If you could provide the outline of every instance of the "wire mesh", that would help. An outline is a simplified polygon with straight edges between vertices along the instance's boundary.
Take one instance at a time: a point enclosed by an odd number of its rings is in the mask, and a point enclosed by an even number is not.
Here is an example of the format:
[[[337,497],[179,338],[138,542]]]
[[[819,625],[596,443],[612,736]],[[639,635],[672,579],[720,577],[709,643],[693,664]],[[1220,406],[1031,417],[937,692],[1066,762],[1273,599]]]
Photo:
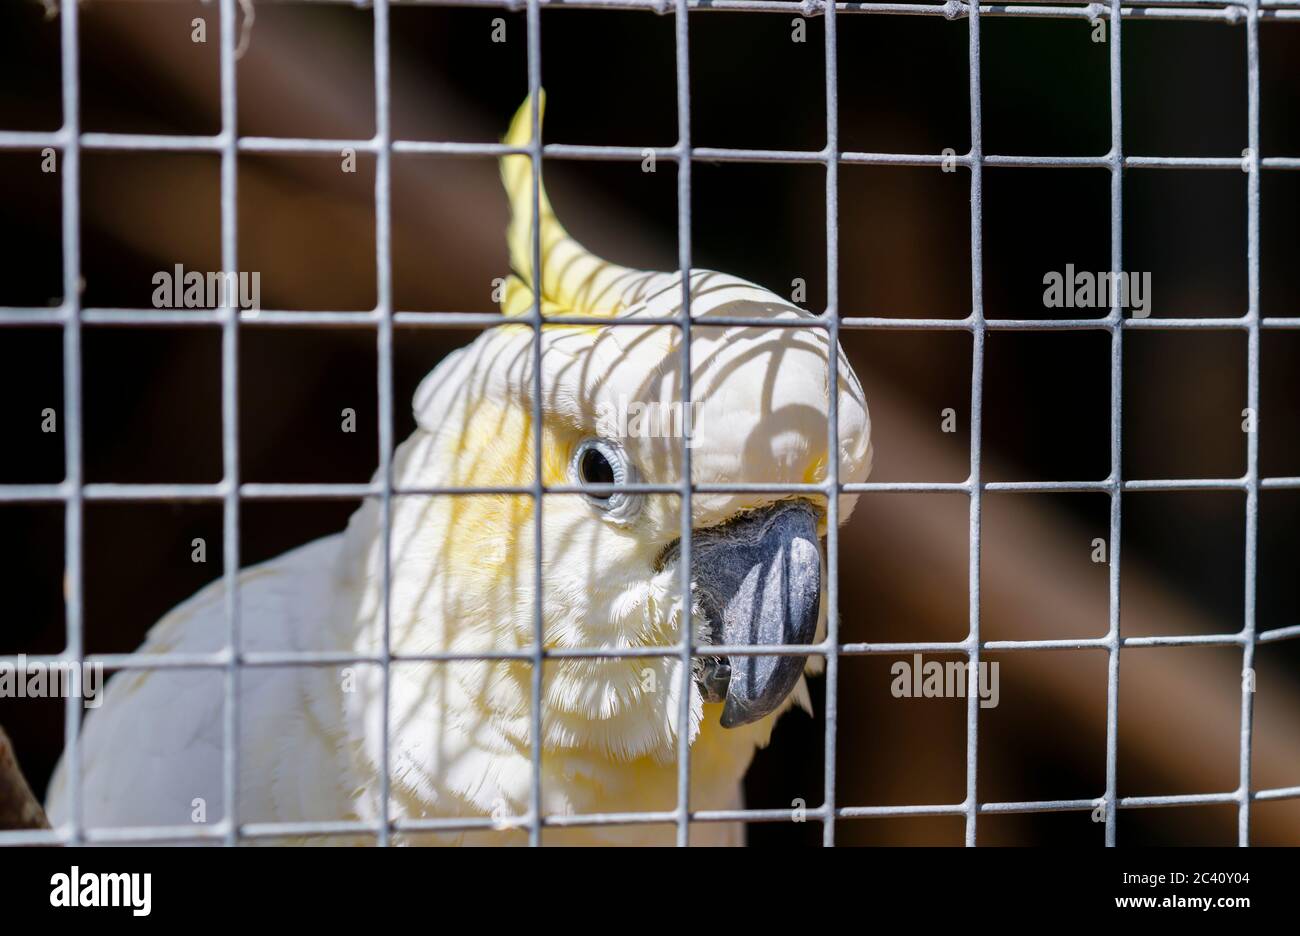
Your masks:
[[[838,460],[830,458],[826,483],[785,485],[691,483],[689,436],[683,438],[681,483],[605,486],[630,492],[676,494],[681,502],[682,601],[688,601],[693,493],[806,493],[827,501],[827,634],[812,646],[709,646],[710,655],[756,655],[782,650],[825,657],[824,803],[801,812],[823,823],[823,844],[833,845],[836,819],[910,816],[961,816],[966,844],[975,846],[981,814],[1103,810],[1106,845],[1116,845],[1116,810],[1235,803],[1239,845],[1249,845],[1251,803],[1300,798],[1300,786],[1252,789],[1253,690],[1242,680],[1238,787],[1218,793],[1120,797],[1117,791],[1119,660],[1122,647],[1239,646],[1247,673],[1259,644],[1300,638],[1300,624],[1259,631],[1255,624],[1260,490],[1300,488],[1300,477],[1259,477],[1259,431],[1246,432],[1247,470],[1240,478],[1124,479],[1121,473],[1123,337],[1128,330],[1244,330],[1248,336],[1247,405],[1259,415],[1261,330],[1300,328],[1300,317],[1263,317],[1260,308],[1260,172],[1300,169],[1300,157],[1260,156],[1259,23],[1300,19],[1300,0],[1157,0],[1061,5],[829,3],[815,0],[405,0],[419,4],[526,10],[532,142],[524,148],[495,144],[393,140],[390,119],[389,0],[373,0],[375,136],[359,140],[238,136],[236,77],[236,0],[220,0],[221,133],[211,136],[80,132],[77,3],[60,4],[63,126],[52,134],[0,130],[0,149],[61,151],[63,300],[57,308],[0,308],[0,326],[62,326],[66,470],[62,484],[0,484],[0,503],[63,503],[65,510],[66,647],[62,654],[22,656],[27,663],[98,663],[108,670],[215,670],[225,674],[223,777],[225,816],[209,826],[85,827],[82,803],[80,747],[81,705],[69,697],[65,721],[70,820],[62,829],[0,832],[0,845],[253,840],[367,834],[386,846],[394,833],[500,829],[500,818],[390,818],[389,769],[382,770],[379,821],[241,822],[239,811],[240,670],[251,667],[375,665],[384,673],[382,761],[388,767],[388,685],[392,663],[517,660],[531,663],[532,784],[528,814],[512,818],[537,846],[546,827],[673,824],[679,845],[687,845],[691,823],[791,821],[797,809],[691,810],[689,734],[679,731],[677,808],[667,811],[548,816],[541,807],[542,664],[549,659],[677,657],[688,670],[695,651],[689,627],[676,647],[545,649],[542,639],[541,518],[545,495],[591,490],[592,486],[546,485],[541,478],[541,335],[543,324],[591,324],[585,317],[543,316],[537,298],[525,319],[532,329],[534,482],[526,486],[398,487],[392,478],[393,328],[496,327],[499,314],[394,311],[392,290],[391,161],[393,154],[528,155],[533,166],[532,263],[540,272],[539,184],[542,159],[641,160],[649,153],[678,165],[678,254],[680,271],[691,270],[691,168],[693,161],[821,164],[826,170],[827,307],[821,316],[796,321],[710,316],[710,326],[824,328],[834,348],[842,329],[964,330],[972,334],[970,469],[965,482],[840,482]],[[239,153],[331,154],[343,147],[375,155],[376,308],[362,312],[215,309],[178,311],[81,307],[80,155],[83,151],[208,152],[221,156],[221,254],[224,270],[238,270],[236,174]],[[891,806],[843,806],[835,798],[839,660],[843,656],[945,652],[965,655],[976,675],[982,652],[1104,649],[1107,653],[1105,789],[1095,798],[982,803],[978,798],[979,694],[967,693],[965,798],[961,803]],[[1126,169],[1231,170],[1247,172],[1248,305],[1241,318],[1124,318],[1118,290],[1105,317],[1052,320],[987,319],[982,296],[983,167],[1107,168],[1111,177],[1111,273],[1122,271],[1123,174]],[[534,503],[534,643],[527,649],[486,653],[397,654],[390,650],[391,508],[393,496],[507,494],[529,496]],[[81,326],[195,325],[221,327],[223,478],[215,484],[84,483]],[[369,484],[246,484],[239,479],[238,360],[240,329],[283,326],[375,326],[378,365],[379,469]],[[382,638],[379,653],[240,651],[239,607],[241,501],[379,499],[382,535]],[[209,501],[223,504],[226,648],[213,653],[84,653],[83,505],[103,501]],[[838,304],[838,171],[841,164],[940,166],[946,159],[970,170],[971,308],[965,319],[842,316]],[[969,497],[969,632],[961,641],[839,642],[839,493],[960,491]],[[996,331],[1104,330],[1110,334],[1110,475],[1101,481],[991,482],[980,473],[985,335]],[[1109,495],[1109,625],[1103,637],[984,641],[980,631],[980,569],[983,493],[1099,492]],[[690,135],[689,13],[707,9],[794,14],[825,18],[826,146],[816,151],[692,147]],[[674,15],[678,143],[670,148],[542,144],[537,101],[541,83],[540,11],[545,8],[641,10]],[[938,16],[969,20],[970,151],[958,156],[840,151],[838,139],[837,16],[841,14]],[[1109,23],[1110,152],[1094,157],[985,155],[981,135],[980,21],[983,16],[1102,19]],[[1245,495],[1245,602],[1242,628],[1233,634],[1125,636],[1120,627],[1122,495],[1128,491],[1242,491]],[[1126,19],[1197,20],[1244,24],[1247,48],[1248,148],[1242,157],[1129,156],[1123,152],[1121,34]],[[667,325],[682,333],[683,401],[690,401],[690,284],[683,274],[681,309],[676,317],[608,319],[602,325]],[[828,418],[829,451],[838,452],[838,398],[831,393]],[[837,355],[830,354],[829,386],[837,386]],[[685,724],[690,695],[682,693],[678,719]]]

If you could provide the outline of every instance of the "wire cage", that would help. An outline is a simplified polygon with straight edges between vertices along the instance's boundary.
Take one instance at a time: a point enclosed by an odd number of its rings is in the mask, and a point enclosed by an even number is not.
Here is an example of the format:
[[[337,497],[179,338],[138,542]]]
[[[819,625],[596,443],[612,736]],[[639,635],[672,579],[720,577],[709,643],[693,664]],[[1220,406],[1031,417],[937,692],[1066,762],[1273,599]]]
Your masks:
[[[1121,476],[1124,335],[1136,329],[1243,331],[1247,342],[1247,406],[1259,413],[1261,332],[1300,328],[1300,317],[1264,317],[1260,308],[1260,206],[1262,172],[1300,169],[1300,157],[1260,156],[1260,24],[1300,19],[1300,0],[1158,0],[1078,4],[922,4],[763,0],[404,0],[446,6],[474,6],[526,13],[528,89],[536,103],[542,83],[541,10],[558,8],[639,10],[674,17],[675,29],[677,143],[648,151],[677,166],[678,269],[692,270],[692,163],[807,163],[824,168],[827,305],[820,315],[794,322],[710,317],[709,324],[823,329],[833,346],[845,329],[957,330],[972,335],[969,476],[961,482],[841,482],[834,458],[823,485],[703,485],[690,482],[690,447],[682,444],[682,483],[624,485],[625,489],[680,497],[682,588],[689,594],[691,497],[698,493],[759,492],[823,496],[827,505],[827,635],[821,643],[793,649],[825,658],[824,800],[805,814],[823,825],[823,844],[834,845],[837,819],[900,816],[954,816],[963,820],[965,844],[975,846],[980,815],[1060,811],[1095,812],[1104,822],[1106,845],[1116,845],[1116,810],[1203,804],[1235,805],[1239,844],[1249,845],[1252,804],[1268,800],[1300,799],[1300,786],[1264,789],[1252,785],[1253,686],[1241,687],[1238,786],[1230,791],[1160,796],[1120,796],[1117,789],[1120,648],[1191,645],[1240,648],[1243,672],[1252,672],[1258,645],[1300,638],[1300,624],[1261,630],[1256,623],[1260,492],[1300,488],[1300,477],[1261,477],[1258,430],[1246,433],[1246,472],[1240,477],[1134,480]],[[238,815],[240,676],[244,668],[368,664],[383,668],[385,692],[393,662],[516,659],[531,663],[531,738],[541,737],[543,660],[567,657],[675,656],[688,668],[697,651],[688,632],[679,646],[637,649],[544,649],[540,587],[535,593],[536,639],[530,649],[494,654],[397,655],[388,649],[391,499],[402,495],[515,494],[534,499],[537,545],[546,495],[583,490],[534,482],[525,487],[398,489],[392,481],[394,327],[491,328],[503,322],[495,313],[396,312],[392,293],[392,161],[394,154],[530,156],[534,183],[532,263],[541,269],[537,195],[542,158],[641,161],[648,150],[635,146],[544,144],[536,104],[529,146],[393,139],[390,101],[390,5],[397,0],[373,0],[375,135],[353,140],[238,135],[236,66],[241,0],[219,0],[221,130],[210,136],[82,132],[77,2],[60,3],[63,128],[51,133],[0,131],[0,150],[55,149],[61,154],[63,301],[57,308],[1,308],[0,327],[54,326],[63,333],[66,474],[62,483],[0,485],[0,503],[61,503],[65,512],[66,650],[28,661],[99,664],[110,670],[192,669],[219,672],[225,676],[224,817],[211,825],[87,829],[81,816],[79,742],[82,707],[69,697],[65,725],[72,821],[57,830],[0,831],[0,845],[212,841],[229,845],[288,836],[372,835],[383,846],[397,833],[497,828],[498,818],[393,819],[389,814],[389,775],[382,776],[378,822],[249,823]],[[220,158],[220,246],[222,270],[238,270],[237,163],[242,154],[333,154],[344,146],[373,156],[376,307],[364,312],[217,309],[177,311],[82,307],[80,154],[93,151],[203,152]],[[959,802],[901,806],[859,806],[842,803],[837,793],[836,748],[840,663],[844,657],[927,652],[961,654],[975,668],[987,651],[1104,650],[1107,660],[1104,787],[1092,798],[1010,802],[981,801],[976,790],[981,717],[978,694],[968,694],[965,711],[965,797]],[[1126,318],[1117,292],[1105,316],[1048,320],[987,318],[983,298],[983,169],[989,166],[1091,168],[1110,172],[1110,271],[1123,270],[1124,169],[1209,169],[1247,174],[1247,308],[1239,318]],[[213,484],[87,483],[83,476],[82,325],[163,325],[182,321],[220,328],[223,478]],[[239,587],[241,504],[246,501],[377,498],[384,530],[384,643],[379,654],[240,651]],[[290,326],[352,325],[374,330],[378,375],[378,473],[370,484],[248,483],[240,478],[238,371],[241,330]],[[84,636],[83,514],[88,502],[208,501],[222,506],[226,649],[202,654],[86,654]],[[838,295],[840,166],[851,165],[941,166],[949,158],[970,174],[970,312],[960,319],[842,315]],[[844,643],[840,638],[838,494],[878,491],[956,493],[969,498],[969,631],[961,641]],[[989,481],[980,469],[986,335],[998,331],[1092,330],[1109,335],[1109,474],[1097,481]],[[980,568],[984,494],[996,492],[1093,492],[1109,498],[1108,630],[1100,637],[992,641],[981,636]],[[697,147],[692,144],[688,13],[711,9],[824,18],[825,36],[825,146],[815,151]],[[943,17],[968,20],[970,151],[953,156],[846,151],[839,146],[837,18],[842,15]],[[1125,491],[1237,491],[1245,494],[1245,615],[1237,632],[1193,635],[1124,636],[1120,626],[1122,496]],[[986,16],[1105,20],[1109,30],[1110,150],[1098,156],[1010,156],[985,153],[982,139],[980,22]],[[1121,52],[1123,23],[1132,19],[1200,20],[1245,28],[1248,148],[1243,154],[1212,157],[1134,156],[1124,153]],[[543,814],[540,744],[531,745],[533,779],[529,812],[510,820],[540,845],[544,827],[671,823],[684,846],[692,822],[789,821],[792,809],[697,810],[689,800],[691,749],[685,732],[678,741],[676,808],[660,812],[577,815]],[[690,289],[683,280],[680,316],[607,321],[602,326],[660,324],[681,330],[685,400],[690,398]],[[543,315],[537,304],[523,320],[533,329],[533,426],[541,426],[541,330],[544,324],[589,324],[583,319]],[[829,395],[828,451],[838,451],[836,394]],[[772,652],[773,647],[709,647],[710,654]],[[534,461],[541,465],[541,432],[533,431]],[[539,586],[542,573],[539,547],[532,570]],[[830,386],[837,384],[837,358],[831,354]],[[682,694],[679,718],[687,717],[689,694]]]

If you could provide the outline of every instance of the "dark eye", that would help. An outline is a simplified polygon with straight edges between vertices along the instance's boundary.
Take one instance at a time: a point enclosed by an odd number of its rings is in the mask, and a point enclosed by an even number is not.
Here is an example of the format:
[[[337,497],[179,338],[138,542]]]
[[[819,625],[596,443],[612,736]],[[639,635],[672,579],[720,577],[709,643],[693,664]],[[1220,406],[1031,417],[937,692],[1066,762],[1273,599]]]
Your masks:
[[[578,485],[621,485],[637,483],[639,477],[627,453],[619,443],[606,439],[593,437],[583,440],[575,449],[570,468],[571,479]],[[644,498],[639,494],[626,491],[593,491],[584,492],[588,502],[598,509],[607,520],[619,524],[626,524],[632,521],[641,509]]]
[[[595,484],[615,484],[615,474],[614,469],[606,455],[595,447],[590,447],[583,453],[580,464],[581,480],[586,483]],[[592,495],[605,499],[609,497],[609,493]]]

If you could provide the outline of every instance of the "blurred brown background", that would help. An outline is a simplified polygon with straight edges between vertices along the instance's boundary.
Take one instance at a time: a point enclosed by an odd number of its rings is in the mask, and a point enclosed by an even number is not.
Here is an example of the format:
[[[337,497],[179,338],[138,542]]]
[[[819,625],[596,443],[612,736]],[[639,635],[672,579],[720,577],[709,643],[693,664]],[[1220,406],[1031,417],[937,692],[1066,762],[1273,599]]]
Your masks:
[[[213,482],[220,477],[220,336],[216,328],[88,328],[83,331],[86,480]],[[240,337],[241,471],[244,481],[364,481],[376,467],[374,332],[364,329],[250,327]],[[375,306],[372,158],[347,175],[335,157],[239,157],[239,266],[260,272],[264,308],[362,310]],[[840,170],[841,313],[963,318],[970,305],[969,175],[928,169],[846,166]],[[157,269],[219,269],[219,159],[211,154],[84,153],[82,171],[84,304],[148,308]],[[985,366],[984,473],[988,480],[1101,479],[1108,473],[1109,340],[1104,332],[990,333]],[[84,130],[205,134],[219,130],[217,5],[211,3],[91,0],[80,7]],[[951,494],[866,494],[842,539],[841,604],[844,640],[959,640],[967,634],[967,498]],[[1144,332],[1124,336],[1124,477],[1237,477],[1245,471],[1246,339],[1241,331]],[[1100,650],[1001,653],[1001,705],[981,713],[979,794],[982,801],[1097,797],[1104,791],[1106,655]],[[1229,791],[1237,786],[1240,651],[1225,648],[1126,649],[1121,656],[1119,785],[1122,796]],[[676,129],[672,18],[637,12],[546,10],[541,17],[548,142],[672,146]],[[1092,539],[1108,535],[1104,495],[985,495],[983,637],[1099,637],[1107,628],[1107,566],[1091,562]],[[840,16],[841,147],[851,150],[933,153],[968,149],[967,22],[926,17]],[[806,44],[791,42],[791,14],[693,13],[690,24],[694,143],[705,146],[820,148],[824,143],[823,24],[809,19]],[[341,4],[260,3],[238,74],[241,134],[358,139],[374,134],[371,11]],[[1124,495],[1123,633],[1232,633],[1244,617],[1244,494],[1199,492]],[[401,6],[392,10],[393,133],[399,139],[495,141],[527,91],[523,14]],[[1109,147],[1107,49],[1080,21],[982,19],[985,153],[1099,155]],[[492,159],[393,157],[394,293],[399,310],[492,311],[491,279],[506,273],[505,204]],[[1246,177],[1237,171],[1129,171],[1125,177],[1125,268],[1153,273],[1153,316],[1233,316],[1246,311]],[[1125,150],[1129,154],[1235,156],[1247,145],[1244,26],[1132,21],[1123,24]],[[86,511],[86,650],[131,651],[161,613],[222,573],[220,505],[88,504]],[[875,418],[876,480],[962,481],[967,476],[971,340],[966,332],[849,331],[844,338]],[[824,171],[817,166],[694,164],[694,261],[787,292],[794,277],[807,280],[809,309],[825,305]],[[839,805],[953,803],[964,798],[964,701],[893,699],[889,657],[845,657],[840,668]],[[1109,267],[1109,180],[1104,170],[985,170],[985,310],[991,318],[1041,318],[1044,272]],[[675,167],[547,160],[547,182],[559,213],[579,241],[624,264],[665,269],[676,265]],[[59,506],[0,506],[0,654],[62,649],[63,512]],[[39,431],[42,408],[62,409],[61,338],[57,329],[5,329],[0,340],[0,483],[60,481],[64,440]],[[0,306],[47,306],[61,301],[59,176],[40,173],[38,153],[0,151]],[[60,126],[58,25],[37,2],[0,8],[0,127],[50,131]],[[1300,641],[1258,648],[1254,782],[1258,788],[1300,785]],[[1265,476],[1300,476],[1300,331],[1265,331],[1262,340],[1261,470]],[[1259,628],[1300,624],[1300,491],[1264,491],[1260,502]],[[750,772],[749,806],[821,802],[824,724],[791,714]],[[1262,313],[1297,316],[1300,173],[1263,174]],[[1267,21],[1261,28],[1263,155],[1300,155],[1300,26]],[[257,503],[243,507],[241,554],[249,564],[343,527],[353,502]],[[1234,806],[1121,811],[1120,844],[1235,843]],[[43,788],[63,744],[61,703],[0,700],[0,715],[37,790]],[[978,837],[986,844],[1101,844],[1102,829],[1081,813],[981,816]],[[422,375],[475,332],[403,328],[396,331],[396,437],[413,428],[407,401]],[[961,843],[961,818],[842,820],[840,843]],[[1300,844],[1300,799],[1253,805],[1254,842]],[[819,826],[752,825],[753,844],[816,843]],[[358,434],[338,431],[342,407],[360,414]],[[207,539],[208,564],[190,562],[190,540]],[[955,409],[959,432],[942,433],[940,411]],[[191,42],[193,18],[206,19],[207,43]],[[506,43],[491,42],[493,18],[506,21]]]

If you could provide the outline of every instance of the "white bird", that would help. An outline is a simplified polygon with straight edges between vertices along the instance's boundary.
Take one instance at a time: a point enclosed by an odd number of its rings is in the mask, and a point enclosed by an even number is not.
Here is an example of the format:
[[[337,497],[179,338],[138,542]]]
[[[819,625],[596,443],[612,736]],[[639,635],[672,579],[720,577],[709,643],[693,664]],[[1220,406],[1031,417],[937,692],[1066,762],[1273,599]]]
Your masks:
[[[422,382],[413,401],[417,428],[393,455],[393,482],[398,488],[529,486],[538,470],[545,485],[680,484],[684,422],[690,418],[691,482],[716,485],[824,483],[833,456],[842,482],[864,481],[871,466],[870,421],[860,384],[838,347],[838,452],[830,453],[829,340],[823,328],[710,326],[720,316],[793,321],[810,315],[766,289],[721,272],[690,271],[692,406],[681,406],[681,330],[670,325],[604,325],[609,316],[655,319],[681,315],[681,274],[638,271],[600,260],[567,235],[540,192],[541,284],[530,263],[532,172],[530,157],[512,154],[501,161],[513,215],[508,235],[512,268],[502,304],[507,317],[529,312],[538,287],[543,312],[591,318],[590,326],[546,326],[541,333],[541,466],[535,465],[532,415],[534,330],[508,321],[443,360]],[[700,658],[685,673],[678,657],[549,658],[543,666],[540,798],[544,816],[671,810],[677,805],[677,743],[683,730],[691,742],[691,809],[741,808],[741,779],[779,714],[807,696],[803,673],[817,656]],[[514,818],[528,815],[533,781],[530,660],[393,661],[389,689],[389,817],[399,823],[395,841],[417,844],[525,842]],[[392,499],[390,629],[392,654],[527,652],[535,640],[534,503],[527,493],[447,496],[397,495]],[[382,819],[383,675],[376,664],[244,667],[239,675],[238,823]],[[679,497],[594,488],[588,493],[547,493],[541,513],[541,612],[546,650],[672,647],[680,643]],[[83,821],[89,826],[189,825],[223,819],[224,672],[191,669],[121,672],[110,681],[102,708],[89,713],[81,740]],[[825,632],[824,497],[700,491],[691,497],[693,640],[698,644],[807,644]],[[239,574],[242,651],[336,651],[372,657],[382,651],[382,527],[379,504],[370,499],[355,512],[346,529]],[[218,652],[227,639],[223,585],[217,581],[168,614],[150,632],[141,653]],[[547,826],[544,843],[666,843],[676,834],[669,824]],[[400,829],[403,819],[492,817],[496,827],[430,832]],[[72,815],[67,765],[61,762],[47,799],[56,828]],[[744,832],[735,823],[696,823],[692,843],[740,843]],[[517,146],[529,142],[530,104],[525,102],[504,141]],[[292,838],[312,842],[373,842],[373,835]],[[689,723],[679,724],[681,692],[689,692]],[[840,518],[847,519],[856,497],[840,495]]]

